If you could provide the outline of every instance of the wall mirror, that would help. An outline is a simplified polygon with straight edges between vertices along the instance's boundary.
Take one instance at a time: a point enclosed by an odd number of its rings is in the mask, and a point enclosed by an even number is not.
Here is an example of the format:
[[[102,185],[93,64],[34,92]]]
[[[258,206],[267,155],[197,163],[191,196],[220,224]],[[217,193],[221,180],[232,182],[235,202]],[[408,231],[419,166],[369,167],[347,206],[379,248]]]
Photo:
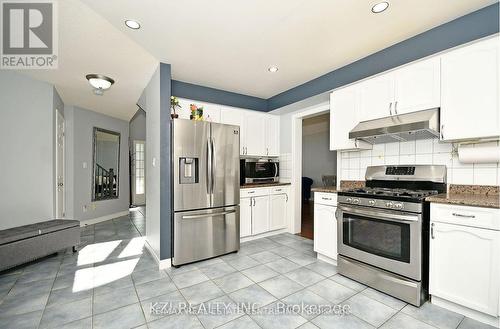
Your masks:
[[[94,127],[93,132],[93,164],[92,187],[92,201],[112,199],[118,198],[119,192],[120,140],[120,133]]]

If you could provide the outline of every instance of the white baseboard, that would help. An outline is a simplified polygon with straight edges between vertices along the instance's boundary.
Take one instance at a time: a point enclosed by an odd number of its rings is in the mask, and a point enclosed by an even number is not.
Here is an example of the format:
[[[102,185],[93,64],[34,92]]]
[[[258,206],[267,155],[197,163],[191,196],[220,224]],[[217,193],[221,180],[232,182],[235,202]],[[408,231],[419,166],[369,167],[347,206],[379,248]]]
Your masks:
[[[463,315],[475,320],[492,326],[500,329],[500,317],[494,317],[490,315],[482,313],[454,303],[441,298],[435,296],[431,296],[431,303],[444,308]]]
[[[147,240],[145,242],[145,246],[146,248],[155,260],[158,265],[159,270],[161,270],[166,269],[171,267],[171,258],[162,260],[159,259],[159,257],[151,246]]]
[[[286,228],[282,229],[276,230],[275,231],[267,232],[260,234],[252,236],[248,236],[243,238],[240,238],[240,242],[245,242],[255,240],[261,238],[272,236],[288,232]]]
[[[317,255],[317,259],[328,263],[333,265],[337,266],[337,260],[335,260],[329,257],[318,253]]]
[[[159,261],[159,269],[162,270],[167,269],[171,267],[171,258],[167,259],[164,259]]]
[[[80,222],[80,226],[83,227],[83,226],[95,224],[112,219],[128,215],[129,214],[129,210],[125,210],[127,211],[123,211],[104,216],[96,218],[90,219],[81,220]]]

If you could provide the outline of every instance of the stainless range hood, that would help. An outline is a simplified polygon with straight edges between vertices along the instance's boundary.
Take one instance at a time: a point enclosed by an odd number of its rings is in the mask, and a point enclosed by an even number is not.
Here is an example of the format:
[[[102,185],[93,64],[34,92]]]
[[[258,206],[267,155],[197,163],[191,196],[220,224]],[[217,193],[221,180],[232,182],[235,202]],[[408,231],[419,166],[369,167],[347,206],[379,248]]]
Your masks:
[[[362,140],[372,144],[397,142],[398,141],[406,141],[435,138],[439,136],[439,108],[432,109],[416,112],[392,116],[368,121],[361,122],[352,129],[349,133],[349,138]]]

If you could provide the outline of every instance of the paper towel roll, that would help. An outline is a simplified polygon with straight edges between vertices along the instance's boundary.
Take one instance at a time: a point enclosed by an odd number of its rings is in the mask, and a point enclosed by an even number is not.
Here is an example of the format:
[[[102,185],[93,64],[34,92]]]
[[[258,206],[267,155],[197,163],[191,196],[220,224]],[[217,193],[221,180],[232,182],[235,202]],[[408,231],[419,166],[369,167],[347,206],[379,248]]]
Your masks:
[[[458,150],[458,156],[459,162],[464,163],[495,163],[500,162],[500,146],[484,145],[479,144],[471,145],[459,145]]]

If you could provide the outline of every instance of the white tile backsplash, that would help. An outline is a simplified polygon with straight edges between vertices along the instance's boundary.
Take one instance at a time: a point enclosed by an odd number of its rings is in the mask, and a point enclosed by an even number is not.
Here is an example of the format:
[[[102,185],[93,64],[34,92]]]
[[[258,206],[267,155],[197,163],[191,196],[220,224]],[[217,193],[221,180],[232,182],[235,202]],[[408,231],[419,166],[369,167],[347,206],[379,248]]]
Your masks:
[[[339,180],[363,180],[367,166],[374,165],[435,164],[438,165],[446,165],[448,172],[448,183],[455,184],[496,185],[500,184],[500,163],[472,164],[468,164],[460,163],[456,154],[453,153],[453,145],[450,143],[442,143],[437,139],[421,140],[413,142],[405,142],[381,144],[374,144],[372,150],[354,151],[348,151],[339,152],[342,160],[339,164],[338,169]]]

